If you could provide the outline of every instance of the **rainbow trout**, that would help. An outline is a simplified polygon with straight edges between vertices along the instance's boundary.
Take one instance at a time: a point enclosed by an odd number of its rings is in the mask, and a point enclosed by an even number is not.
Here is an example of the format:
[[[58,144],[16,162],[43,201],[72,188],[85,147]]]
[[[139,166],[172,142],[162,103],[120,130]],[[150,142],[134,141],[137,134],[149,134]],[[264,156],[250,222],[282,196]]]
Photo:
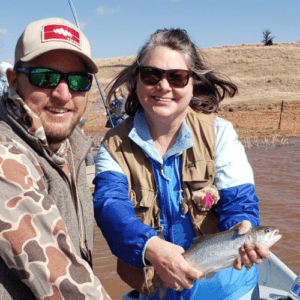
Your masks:
[[[209,279],[213,277],[215,273],[223,269],[232,267],[235,259],[240,257],[239,252],[239,248],[247,241],[269,248],[274,244],[282,237],[277,228],[272,226],[262,226],[258,227],[253,227],[246,235],[239,235],[237,227],[227,231],[214,234],[196,237],[190,248],[183,253],[184,258],[195,268],[199,270]],[[159,291],[159,295],[160,299],[165,298],[167,287],[161,280],[157,280],[155,285]]]

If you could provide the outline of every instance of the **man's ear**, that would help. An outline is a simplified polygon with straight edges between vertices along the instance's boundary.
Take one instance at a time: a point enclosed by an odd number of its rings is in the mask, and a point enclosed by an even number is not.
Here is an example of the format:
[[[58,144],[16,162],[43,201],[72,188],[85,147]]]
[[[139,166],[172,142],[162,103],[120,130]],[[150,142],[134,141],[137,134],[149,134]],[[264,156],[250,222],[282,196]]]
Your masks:
[[[6,71],[7,79],[8,82],[10,87],[16,88],[17,80],[17,72],[16,70],[12,68],[8,68]]]

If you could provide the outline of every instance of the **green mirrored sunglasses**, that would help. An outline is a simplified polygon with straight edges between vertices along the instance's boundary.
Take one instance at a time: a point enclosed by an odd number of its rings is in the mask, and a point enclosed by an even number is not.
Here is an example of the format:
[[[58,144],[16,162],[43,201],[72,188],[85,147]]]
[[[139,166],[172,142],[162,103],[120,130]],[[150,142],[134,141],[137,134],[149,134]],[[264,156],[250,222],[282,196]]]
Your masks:
[[[67,83],[70,90],[77,92],[85,92],[90,90],[92,83],[93,76],[89,74],[83,72],[79,72],[63,73],[49,68],[33,67],[27,67],[25,68],[17,68],[17,71],[22,73],[27,74],[30,83],[34,86],[47,89],[52,89],[56,88],[61,80],[65,79]]]

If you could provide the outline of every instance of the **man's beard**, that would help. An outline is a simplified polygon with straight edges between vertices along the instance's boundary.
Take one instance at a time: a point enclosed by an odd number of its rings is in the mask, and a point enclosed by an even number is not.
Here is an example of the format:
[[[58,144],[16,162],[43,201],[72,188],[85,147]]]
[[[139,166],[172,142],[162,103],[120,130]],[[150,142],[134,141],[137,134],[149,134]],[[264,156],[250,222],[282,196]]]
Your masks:
[[[67,131],[61,134],[55,134],[49,129],[44,128],[47,141],[49,145],[54,144],[59,144],[63,142],[68,138],[70,137],[79,121],[77,120],[78,121],[74,122],[73,123]]]
[[[65,132],[60,134],[55,133],[50,129],[52,128],[45,128],[45,126],[42,119],[40,117],[40,120],[44,129],[48,145],[55,144],[59,144],[65,141],[73,132],[80,120],[86,109],[87,105],[87,100],[86,98],[85,106],[81,116],[78,116],[76,121],[72,121],[74,122],[71,124],[69,129]],[[23,94],[20,89],[18,84],[16,88],[16,93],[24,100]]]
[[[73,130],[70,130],[63,135],[55,135],[50,132],[45,132],[48,144],[50,145],[53,144],[59,144],[65,141],[72,133],[74,128],[71,129]]]

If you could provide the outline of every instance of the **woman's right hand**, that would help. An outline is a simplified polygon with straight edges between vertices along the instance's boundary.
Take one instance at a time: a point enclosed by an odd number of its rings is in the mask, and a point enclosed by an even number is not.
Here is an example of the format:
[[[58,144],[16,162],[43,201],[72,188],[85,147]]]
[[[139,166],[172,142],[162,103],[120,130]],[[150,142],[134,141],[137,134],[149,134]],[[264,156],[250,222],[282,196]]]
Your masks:
[[[145,253],[145,258],[151,263],[162,280],[170,287],[175,290],[181,290],[185,288],[192,289],[194,280],[202,280],[204,277],[203,273],[189,265],[182,255],[184,253],[184,249],[180,246],[171,243],[166,241],[159,238],[153,238],[147,246]]]

